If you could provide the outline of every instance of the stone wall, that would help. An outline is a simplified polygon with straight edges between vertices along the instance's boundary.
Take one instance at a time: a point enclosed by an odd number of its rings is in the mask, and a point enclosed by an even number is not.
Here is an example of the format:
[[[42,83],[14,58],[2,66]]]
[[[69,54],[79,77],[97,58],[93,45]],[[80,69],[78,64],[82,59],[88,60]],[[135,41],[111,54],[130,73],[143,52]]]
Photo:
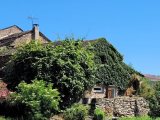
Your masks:
[[[44,37],[40,35],[39,37],[39,41],[40,40],[42,44],[47,43],[49,43],[49,41],[44,38]]]
[[[95,98],[89,101],[91,101],[91,107],[92,105],[91,109],[92,108],[96,107],[95,108],[99,107],[100,109],[104,111],[105,114],[117,117],[128,117],[143,116],[148,114],[149,110],[149,106],[145,99],[140,97],[138,98]]]
[[[4,29],[0,30],[0,38],[7,36],[11,34],[18,33],[22,32],[22,30],[21,30],[15,26],[12,27],[11,27]]]

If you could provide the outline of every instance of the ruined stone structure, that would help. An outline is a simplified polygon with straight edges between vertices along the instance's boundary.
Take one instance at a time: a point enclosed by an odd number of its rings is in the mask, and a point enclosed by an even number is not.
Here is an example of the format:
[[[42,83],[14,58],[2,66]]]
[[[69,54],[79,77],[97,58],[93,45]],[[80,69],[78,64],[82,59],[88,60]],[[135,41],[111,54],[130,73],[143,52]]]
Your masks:
[[[149,110],[149,106],[145,99],[141,97],[133,98],[125,98],[121,97],[119,98],[94,98],[87,102],[85,103],[91,105],[91,108],[95,108],[99,107],[106,115],[110,115],[116,117],[129,117],[142,116],[146,116],[148,114]]]

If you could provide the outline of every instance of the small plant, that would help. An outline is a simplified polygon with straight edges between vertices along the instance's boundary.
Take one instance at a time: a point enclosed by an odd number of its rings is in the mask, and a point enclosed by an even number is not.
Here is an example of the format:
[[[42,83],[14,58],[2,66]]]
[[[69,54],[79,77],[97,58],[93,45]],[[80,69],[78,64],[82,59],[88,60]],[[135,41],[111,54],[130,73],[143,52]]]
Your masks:
[[[67,120],[85,120],[86,117],[90,108],[89,106],[84,106],[80,104],[75,103],[75,104],[71,106],[71,108],[66,109],[64,113],[64,118]]]
[[[94,118],[92,119],[97,120],[105,120],[105,116],[103,111],[99,108],[96,108],[94,111]]]
[[[33,79],[32,84],[28,84],[24,82],[22,82],[18,85],[17,90],[18,88],[18,93],[16,93],[16,97],[17,96],[13,104],[19,106],[23,106],[22,111],[24,110],[24,116],[27,118],[25,119],[34,120],[45,120],[51,117],[52,117],[53,113],[55,113],[58,109],[59,100],[60,100],[59,94],[56,89],[52,89],[52,85],[54,84],[48,83],[48,85],[46,85],[47,83],[42,80],[38,81],[39,80],[34,80]]]

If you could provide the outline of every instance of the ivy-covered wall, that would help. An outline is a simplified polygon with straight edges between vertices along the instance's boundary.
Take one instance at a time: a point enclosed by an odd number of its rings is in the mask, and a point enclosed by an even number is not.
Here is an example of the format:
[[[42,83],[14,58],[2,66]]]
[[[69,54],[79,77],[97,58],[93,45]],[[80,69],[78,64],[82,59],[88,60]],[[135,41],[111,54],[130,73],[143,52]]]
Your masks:
[[[125,90],[128,86],[128,80],[130,79],[131,75],[136,73],[137,74],[141,76],[143,76],[138,72],[136,71],[132,68],[127,65],[123,62],[123,55],[120,54],[115,47],[106,40],[106,38],[100,38],[91,42],[87,45],[86,49],[91,51],[93,52],[95,56],[94,57],[94,62],[96,63],[97,67],[97,69],[95,74],[95,78],[98,85],[114,85],[121,89],[121,90]]]

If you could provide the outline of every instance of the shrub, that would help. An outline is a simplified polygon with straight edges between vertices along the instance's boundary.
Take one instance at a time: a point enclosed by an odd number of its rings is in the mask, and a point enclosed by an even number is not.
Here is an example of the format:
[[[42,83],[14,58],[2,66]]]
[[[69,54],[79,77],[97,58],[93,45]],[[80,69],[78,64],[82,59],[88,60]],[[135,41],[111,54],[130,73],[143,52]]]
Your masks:
[[[154,87],[154,93],[155,91],[154,95],[153,95],[149,97],[147,97],[147,101],[149,102],[150,111],[149,115],[152,117],[160,117],[160,81],[158,81]]]
[[[58,109],[59,100],[60,100],[59,96],[58,96],[59,94],[56,89],[52,89],[52,85],[54,84],[48,83],[48,86],[43,80],[37,81],[39,80],[34,80],[33,79],[32,84],[28,84],[24,82],[22,82],[18,85],[17,90],[18,88],[18,93],[16,93],[16,98],[13,102],[13,106],[24,106],[19,110],[24,111],[24,117],[26,117],[26,119],[33,120],[44,120],[50,118]]]
[[[105,120],[105,116],[103,111],[99,108],[96,108],[94,111],[94,118],[92,119],[97,120]]]
[[[64,116],[66,120],[85,120],[86,117],[90,108],[89,106],[84,106],[80,104],[75,103],[75,104],[71,106],[71,108],[66,109],[64,113]]]
[[[140,84],[139,91],[139,95],[147,99],[148,98],[154,95],[154,91],[153,87],[149,85],[145,82],[143,82]]]

